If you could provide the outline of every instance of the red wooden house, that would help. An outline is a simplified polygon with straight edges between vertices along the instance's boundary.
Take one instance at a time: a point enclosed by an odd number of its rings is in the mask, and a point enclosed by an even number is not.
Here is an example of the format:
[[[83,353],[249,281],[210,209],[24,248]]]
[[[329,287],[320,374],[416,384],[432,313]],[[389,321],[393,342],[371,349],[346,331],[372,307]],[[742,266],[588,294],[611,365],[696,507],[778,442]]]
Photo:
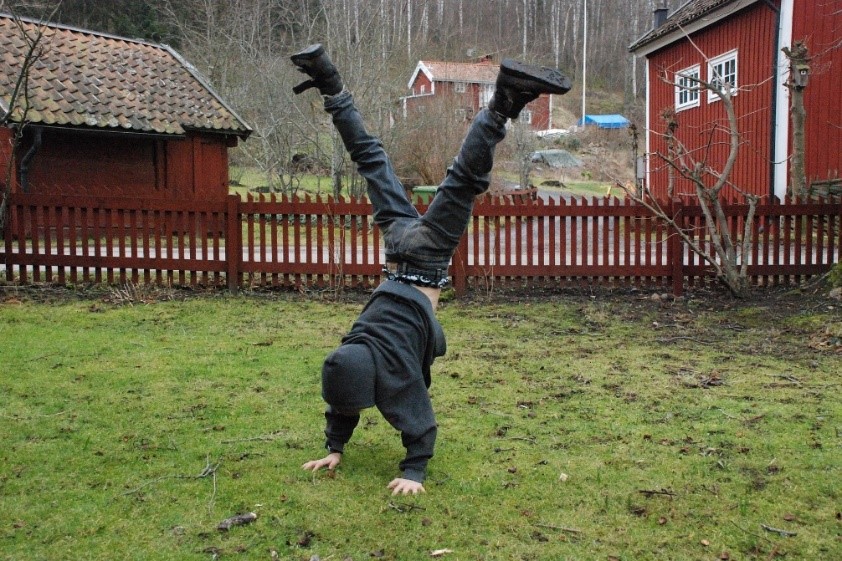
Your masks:
[[[0,14],[0,116],[11,112],[10,127],[0,128],[0,183],[5,183],[14,133],[26,122],[12,165],[12,191],[45,194],[143,197],[148,199],[221,200],[228,194],[228,148],[250,135],[251,128],[221,99],[199,73],[171,47],[58,25],[45,24]],[[26,93],[10,108],[11,98],[29,48],[22,32],[33,38],[42,35],[26,81]]]
[[[449,104],[455,111],[469,119],[482,108],[487,106],[494,91],[494,86],[500,65],[487,57],[479,62],[469,63],[463,62],[419,61],[408,83],[411,95],[402,98],[404,114],[435,104]],[[523,123],[529,124],[533,130],[546,130],[552,128],[552,95],[543,95],[526,106],[519,119]]]
[[[679,128],[676,134],[695,161],[704,161],[714,170],[722,170],[727,154],[728,126],[721,99],[705,90],[699,90],[697,80],[730,86],[742,142],[737,162],[730,180],[734,186],[756,195],[784,197],[787,193],[792,150],[790,115],[789,61],[781,50],[797,41],[805,42],[812,56],[808,85],[803,91],[807,116],[805,161],[808,184],[816,186],[838,183],[842,157],[842,5],[837,1],[794,0],[689,0],[669,15],[665,9],[656,10],[654,28],[630,46],[632,52],[645,58],[647,75],[646,123],[647,185],[656,195],[666,195],[668,167],[658,155],[668,153],[663,137],[666,126],[661,116],[665,109],[674,109]],[[689,181],[677,180],[675,194],[692,192]]]

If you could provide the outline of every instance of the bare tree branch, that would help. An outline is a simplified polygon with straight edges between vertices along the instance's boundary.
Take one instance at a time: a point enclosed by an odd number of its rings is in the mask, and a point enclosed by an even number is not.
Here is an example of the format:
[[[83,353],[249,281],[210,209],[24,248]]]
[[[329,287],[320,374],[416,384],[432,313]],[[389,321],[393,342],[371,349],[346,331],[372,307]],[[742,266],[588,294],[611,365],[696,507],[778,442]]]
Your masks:
[[[43,42],[45,31],[45,24],[36,25],[33,29],[12,12],[13,21],[20,37],[26,43],[26,53],[20,63],[20,70],[15,79],[15,83],[8,102],[8,110],[0,118],[0,127],[8,127],[14,130],[11,142],[0,204],[0,231],[5,229],[8,212],[8,199],[11,194],[17,151],[28,123],[28,118],[30,110],[30,96],[29,92],[30,74],[33,67],[43,55],[47,47]],[[56,6],[44,21],[50,21],[59,7]]]

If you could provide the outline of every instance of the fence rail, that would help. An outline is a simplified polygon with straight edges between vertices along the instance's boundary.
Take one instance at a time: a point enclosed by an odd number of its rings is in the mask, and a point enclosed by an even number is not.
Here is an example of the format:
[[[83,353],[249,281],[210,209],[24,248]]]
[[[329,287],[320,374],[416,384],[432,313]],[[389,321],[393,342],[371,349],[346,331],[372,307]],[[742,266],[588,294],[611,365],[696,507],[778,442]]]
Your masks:
[[[8,282],[47,282],[146,283],[192,285],[227,285],[232,291],[242,286],[315,287],[374,286],[380,281],[383,258],[379,230],[373,226],[370,204],[365,200],[347,200],[306,196],[302,198],[263,196],[243,200],[233,195],[221,202],[196,202],[11,194],[1,259]],[[477,201],[471,221],[453,259],[451,273],[457,292],[502,285],[537,286],[590,283],[670,287],[678,295],[685,286],[708,282],[715,273],[669,225],[640,204],[618,198],[523,200],[486,197]],[[753,239],[747,259],[749,274],[755,284],[785,284],[824,273],[837,261],[842,239],[842,200],[838,198],[813,201],[789,201],[758,206],[752,228]],[[684,232],[705,250],[712,252],[700,206],[674,200],[665,206]],[[747,205],[729,204],[724,208],[733,232],[742,231]]]

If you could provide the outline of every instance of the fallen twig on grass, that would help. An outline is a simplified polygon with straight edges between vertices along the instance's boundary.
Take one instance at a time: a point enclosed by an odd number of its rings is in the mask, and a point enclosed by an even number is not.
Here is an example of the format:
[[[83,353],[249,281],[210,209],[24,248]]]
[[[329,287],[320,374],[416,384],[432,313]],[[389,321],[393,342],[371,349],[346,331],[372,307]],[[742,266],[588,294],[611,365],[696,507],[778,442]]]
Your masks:
[[[657,339],[657,342],[662,343],[669,343],[681,340],[686,340],[705,345],[713,344],[711,342],[698,339],[692,337],[684,336],[675,336],[677,337],[661,338]]]
[[[223,440],[222,443],[226,444],[243,442],[264,441],[273,441],[279,439],[282,431],[276,431],[263,435],[259,435],[259,436],[236,439]]]
[[[568,533],[579,534],[583,532],[578,529],[547,524],[541,523],[535,523],[534,526],[546,529],[549,529]]]
[[[768,532],[776,533],[783,537],[792,537],[797,536],[797,532],[793,532],[785,530],[772,527],[765,524],[761,524],[761,527]]]
[[[399,512],[405,512],[415,510],[426,510],[425,507],[413,504],[403,503],[397,503],[393,501],[389,501],[388,506],[393,509]]]
[[[749,418],[743,418],[729,414],[720,408],[716,408],[727,418],[738,421],[742,424],[747,425],[751,425],[761,420],[765,417],[765,413],[762,413]]]
[[[515,436],[511,437],[507,437],[503,438],[503,440],[524,441],[534,444],[536,443],[536,439],[533,437],[522,437]]]
[[[767,537],[751,532],[740,526],[732,520],[729,520],[730,523],[742,531],[747,534],[764,540],[770,543],[773,543]]]
[[[639,490],[638,492],[643,494],[650,498],[654,495],[663,495],[672,497],[676,496],[674,492],[668,489],[663,489],[658,490]]]
[[[212,466],[209,459],[209,454],[206,457],[206,465],[200,474],[195,477],[198,478],[203,478],[207,477],[211,475],[215,475],[217,469],[221,464],[221,462],[217,462],[216,464]]]
[[[209,511],[212,509],[217,491],[216,472],[221,463],[219,462],[212,466],[211,465],[208,454],[206,457],[206,465],[200,474],[196,476],[197,479],[212,476],[213,480],[213,491],[210,499],[209,500],[208,507]]]
[[[42,414],[32,415],[25,417],[20,417],[12,415],[0,414],[0,418],[15,420],[30,420],[38,418],[44,418],[55,417],[67,414],[71,410],[64,410],[56,413],[50,414]]]
[[[146,482],[135,488],[121,493],[122,496],[125,496],[134,494],[149,486],[162,481],[172,479],[198,479],[205,478],[209,476],[213,476],[213,494],[210,501],[214,500],[216,492],[216,471],[222,462],[218,462],[214,465],[210,465],[209,454],[206,459],[206,466],[197,476],[181,475],[168,475],[159,477]]]

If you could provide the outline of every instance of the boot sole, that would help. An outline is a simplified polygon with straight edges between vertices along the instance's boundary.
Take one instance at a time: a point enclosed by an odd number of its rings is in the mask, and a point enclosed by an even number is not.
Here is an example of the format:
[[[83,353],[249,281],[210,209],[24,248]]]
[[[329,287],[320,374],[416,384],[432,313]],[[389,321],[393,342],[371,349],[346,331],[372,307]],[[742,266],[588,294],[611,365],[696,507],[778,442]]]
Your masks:
[[[572,84],[569,78],[556,69],[526,64],[510,59],[505,59],[501,62],[500,69],[501,73],[524,82],[524,86],[529,86],[527,90],[537,93],[564,94],[572,88]]]
[[[295,63],[298,61],[308,61],[319,57],[325,52],[323,46],[318,43],[309,46],[295,54],[291,55],[290,59]]]

